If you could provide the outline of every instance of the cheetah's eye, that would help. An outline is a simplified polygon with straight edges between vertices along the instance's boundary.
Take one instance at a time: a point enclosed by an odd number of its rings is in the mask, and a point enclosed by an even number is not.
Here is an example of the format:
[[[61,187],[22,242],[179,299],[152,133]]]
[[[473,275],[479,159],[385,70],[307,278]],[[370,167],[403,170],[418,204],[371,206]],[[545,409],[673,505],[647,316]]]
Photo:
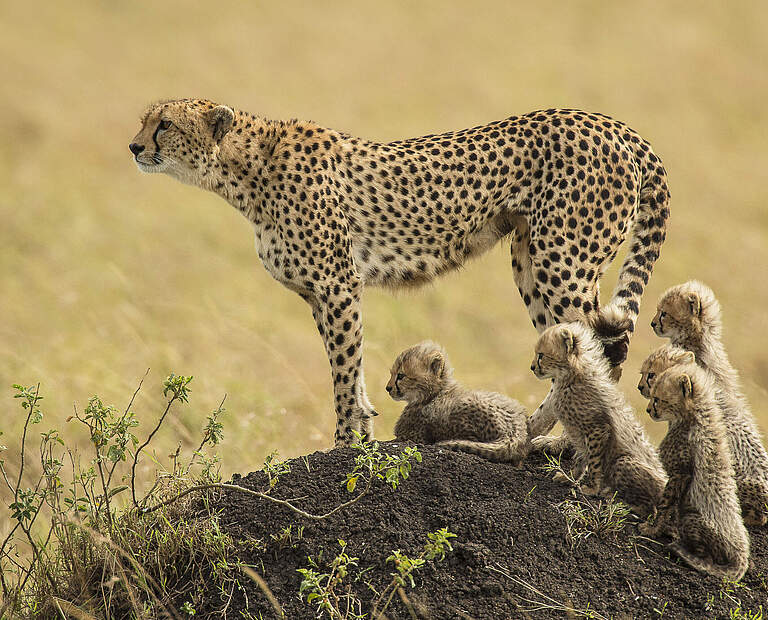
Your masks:
[[[402,372],[398,372],[396,376],[396,380],[398,380],[398,381],[404,378],[404,374]]]
[[[655,375],[655,373],[651,372],[650,371],[647,375],[647,381],[650,381],[654,379]]]
[[[168,130],[172,125],[171,121],[165,120],[161,120],[158,126],[158,130],[164,131]]]

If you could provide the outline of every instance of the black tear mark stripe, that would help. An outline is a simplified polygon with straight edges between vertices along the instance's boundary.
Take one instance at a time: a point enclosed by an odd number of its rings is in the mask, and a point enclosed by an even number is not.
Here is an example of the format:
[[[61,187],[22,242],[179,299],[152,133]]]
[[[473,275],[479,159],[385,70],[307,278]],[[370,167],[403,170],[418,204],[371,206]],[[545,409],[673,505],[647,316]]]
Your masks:
[[[157,136],[159,132],[160,128],[160,121],[158,124],[152,136],[152,139],[155,145],[155,152],[153,155],[153,159],[158,163],[157,159],[159,154],[160,147],[157,141]]]

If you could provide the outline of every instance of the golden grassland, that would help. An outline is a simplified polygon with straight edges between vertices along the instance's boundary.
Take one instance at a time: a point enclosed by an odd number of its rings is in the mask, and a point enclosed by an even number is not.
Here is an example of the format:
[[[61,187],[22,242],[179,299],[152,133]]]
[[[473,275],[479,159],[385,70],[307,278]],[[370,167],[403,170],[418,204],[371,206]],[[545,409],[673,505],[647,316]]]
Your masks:
[[[768,429],[768,358],[763,323],[768,305],[768,187],[765,182],[768,165],[768,6],[763,2],[483,2],[129,3],[94,1],[49,3],[32,10],[21,2],[0,4],[0,101],[0,429],[9,448],[17,444],[23,417],[9,385],[42,383],[44,426],[62,428],[71,442],[87,443],[64,419],[93,394],[123,407],[147,368],[152,368],[135,406],[145,434],[161,408],[160,385],[169,372],[195,375],[190,406],[181,409],[155,443],[160,456],[195,443],[205,416],[227,393],[223,474],[256,469],[272,449],[288,457],[330,447],[334,422],[328,366],[308,308],[299,298],[271,280],[254,255],[251,226],[220,199],[162,176],[143,176],[136,170],[127,148],[144,105],[157,98],[203,96],[273,118],[301,117],[372,139],[386,140],[464,127],[543,107],[578,107],[607,113],[626,121],[651,141],[668,168],[673,196],[667,241],[647,292],[622,385],[644,420],[644,403],[634,388],[643,355],[658,344],[648,325],[657,297],[668,286],[695,277],[713,286],[724,306],[725,340],[763,430]],[[394,295],[371,288],[365,295],[366,375],[370,397],[378,409],[378,437],[388,438],[401,405],[388,400],[383,388],[397,352],[424,338],[445,344],[460,379],[470,385],[507,392],[533,409],[548,389],[528,371],[536,336],[512,280],[507,247],[502,245],[465,269],[417,292]],[[616,282],[615,266],[604,278],[604,298]],[[662,425],[647,424],[655,440],[663,434]],[[16,452],[4,456],[13,470]]]

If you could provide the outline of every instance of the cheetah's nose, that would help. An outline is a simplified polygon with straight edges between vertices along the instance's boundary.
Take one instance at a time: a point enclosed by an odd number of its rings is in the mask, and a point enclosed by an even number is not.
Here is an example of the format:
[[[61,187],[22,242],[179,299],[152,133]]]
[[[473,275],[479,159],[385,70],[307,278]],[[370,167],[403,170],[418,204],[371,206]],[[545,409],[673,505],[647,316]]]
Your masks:
[[[656,323],[655,321],[652,321],[650,325],[651,325],[652,329],[655,329],[657,324]]]
[[[391,393],[393,388],[392,386],[388,385],[386,387],[386,391],[389,393]]]
[[[133,156],[138,156],[145,148],[144,146],[137,143],[131,143],[129,146],[130,151],[135,155]]]

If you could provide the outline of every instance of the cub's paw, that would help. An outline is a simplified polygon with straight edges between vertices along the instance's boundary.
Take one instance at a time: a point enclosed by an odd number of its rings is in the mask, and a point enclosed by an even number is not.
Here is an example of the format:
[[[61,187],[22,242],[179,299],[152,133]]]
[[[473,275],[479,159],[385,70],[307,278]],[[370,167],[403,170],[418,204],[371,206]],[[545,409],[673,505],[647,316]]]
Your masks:
[[[650,537],[656,537],[661,530],[660,523],[650,518],[639,525],[638,528],[639,532],[644,535]]]
[[[535,436],[531,441],[532,451],[535,452],[549,452],[549,453],[561,451],[561,437],[550,435]]]
[[[591,481],[587,482],[583,482],[579,483],[579,488],[584,495],[596,496],[600,496],[603,490],[602,486],[598,482]]]

